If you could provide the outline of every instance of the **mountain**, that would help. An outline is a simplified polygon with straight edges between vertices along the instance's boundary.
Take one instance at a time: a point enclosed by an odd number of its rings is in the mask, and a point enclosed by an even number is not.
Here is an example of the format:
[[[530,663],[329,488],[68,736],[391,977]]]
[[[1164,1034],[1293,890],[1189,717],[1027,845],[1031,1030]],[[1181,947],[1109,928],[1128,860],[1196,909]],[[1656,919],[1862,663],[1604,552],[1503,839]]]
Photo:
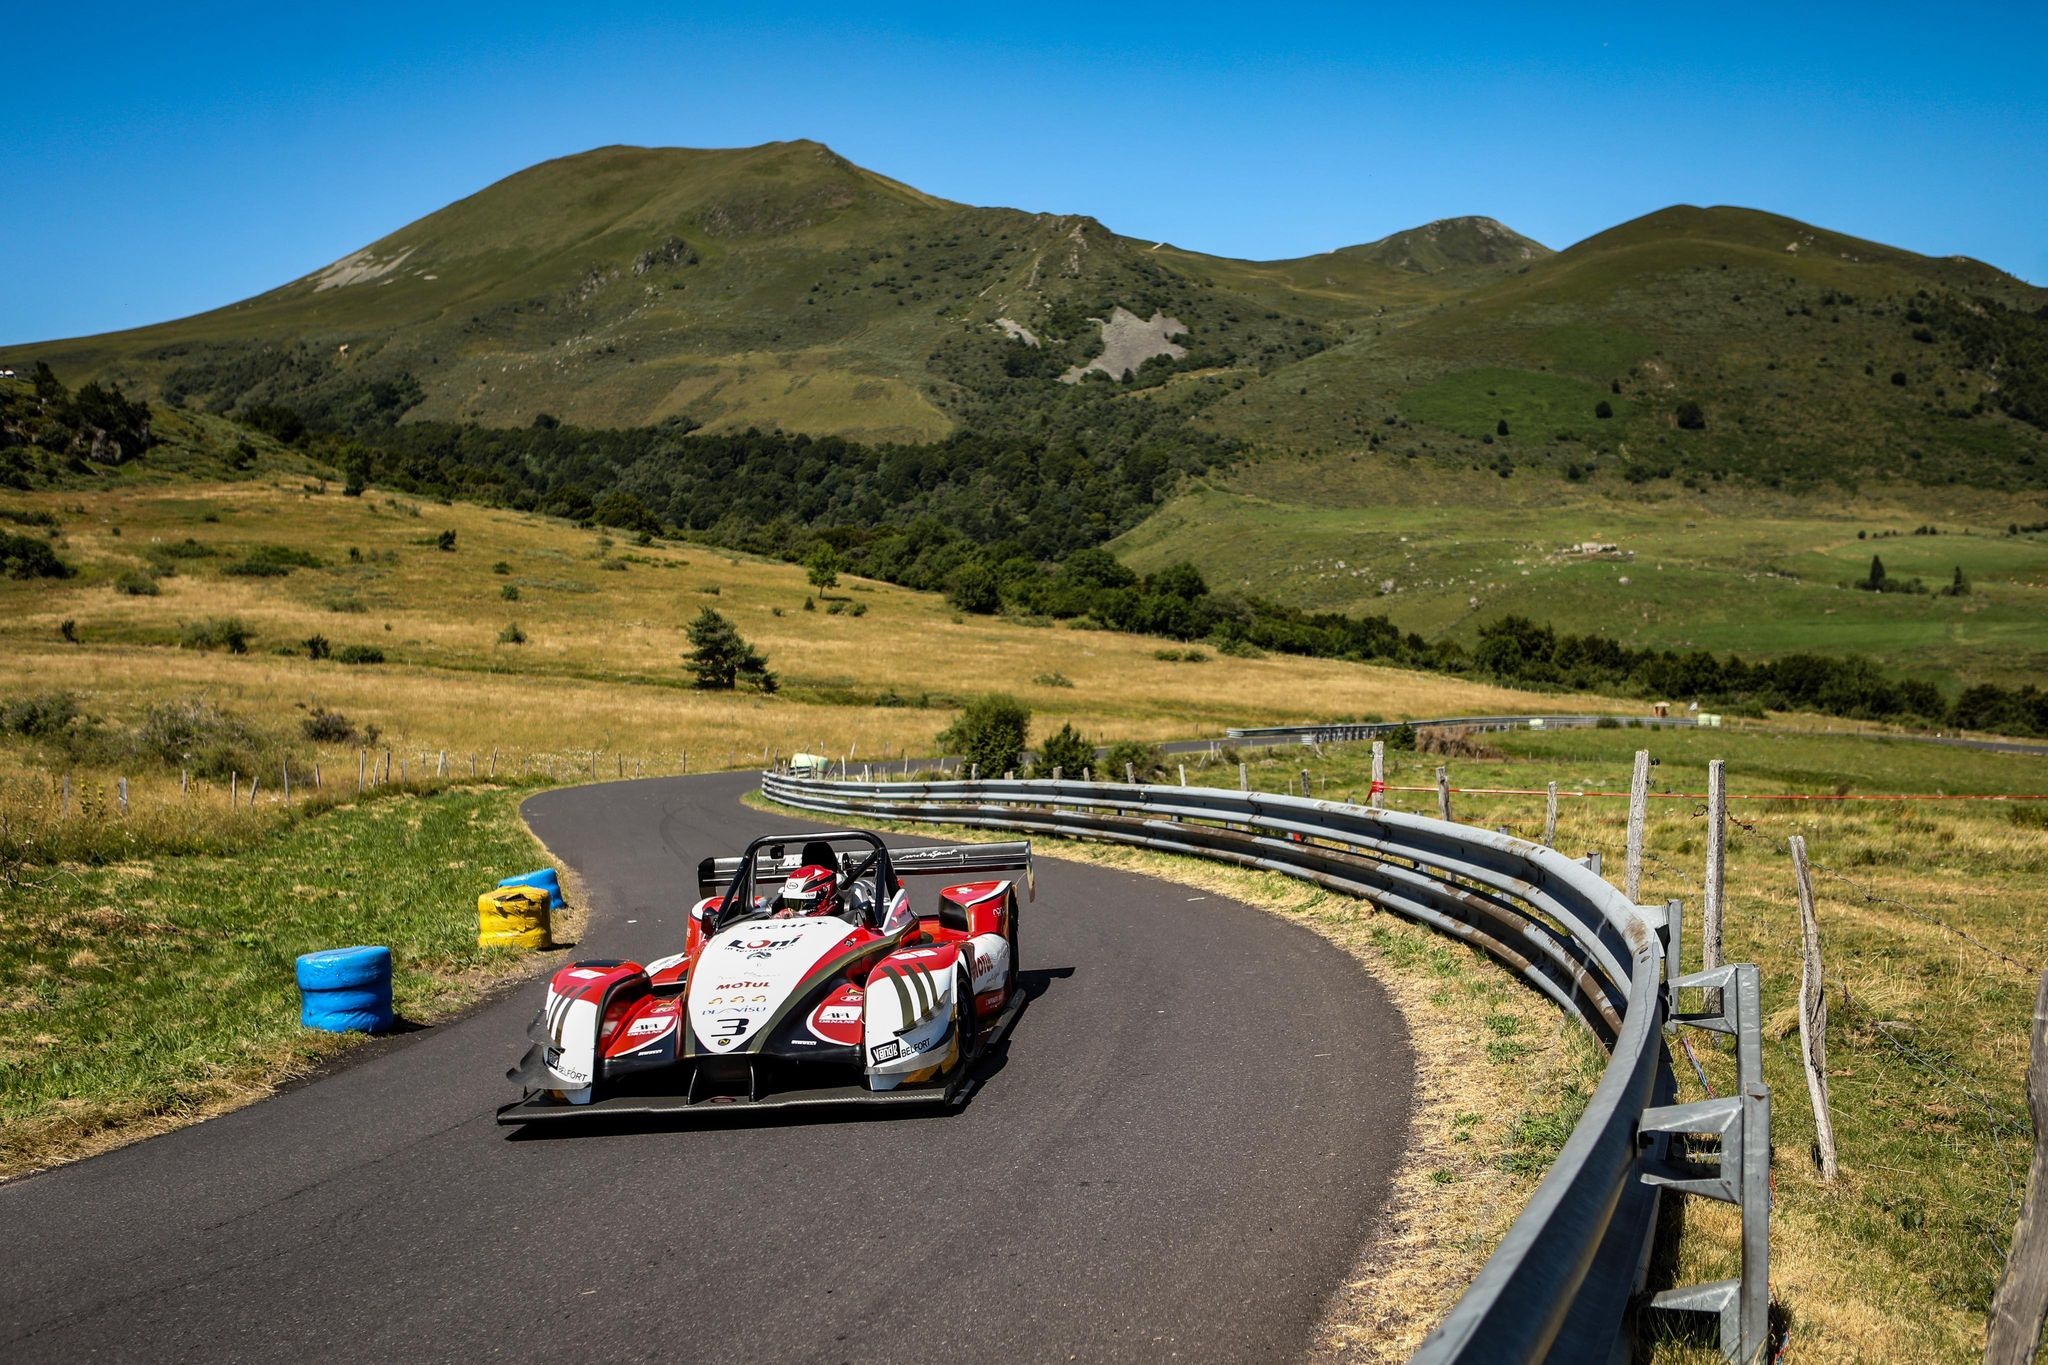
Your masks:
[[[1389,267],[1429,275],[1478,267],[1515,266],[1552,256],[1552,250],[1488,217],[1466,216],[1439,220],[1391,235],[1368,244],[1343,249],[1345,253]]]
[[[1100,430],[1106,393],[1150,400],[1156,416],[1253,451],[1385,453],[1426,462],[1628,480],[1743,478],[1786,487],[1868,476],[2013,488],[2048,481],[2048,294],[1973,260],[1925,257],[1749,209],[1670,207],[1555,252],[1487,217],[1452,218],[1311,257],[1267,262],[1233,260],[1119,235],[1092,218],[957,205],[860,167],[813,141],[730,150],[603,148],[523,170],[274,291],[192,318],[105,336],[0,348],[0,365],[46,360],[71,384],[95,377],[194,409],[238,414],[287,407],[319,428],[360,431],[402,420],[526,427],[544,415],[576,427],[638,427],[678,419],[712,434],[759,428],[898,443],[968,432],[1078,431],[1063,415],[1088,405]]]
[[[1397,318],[1378,319],[1345,342],[1251,380],[1204,417],[1218,431],[1266,446],[1306,451],[1384,451],[1443,464],[1555,469],[1573,478],[1605,472],[1638,482],[1671,477],[1695,481],[1739,475],[1775,488],[1870,477],[2015,489],[2048,483],[2048,293],[1967,258],[1929,258],[1750,209],[1676,206],[1624,224]]]
[[[1001,367],[1059,374],[1095,359],[1104,347],[1100,322],[1119,308],[1177,319],[1195,364],[1263,368],[1308,354],[1338,338],[1340,320],[1435,299],[1445,291],[1372,260],[1259,264],[1199,256],[1121,237],[1089,218],[956,205],[858,167],[815,141],[715,151],[610,147],[541,164],[512,176],[272,292],[193,318],[99,337],[4,349],[6,358],[43,358],[68,379],[111,378],[146,392],[213,407],[276,403],[354,418],[369,414],[524,426],[540,411],[583,426],[641,425],[683,415],[715,431],[757,425],[878,440],[931,439],[967,418],[959,373],[987,357],[939,358],[940,351],[981,348]]]

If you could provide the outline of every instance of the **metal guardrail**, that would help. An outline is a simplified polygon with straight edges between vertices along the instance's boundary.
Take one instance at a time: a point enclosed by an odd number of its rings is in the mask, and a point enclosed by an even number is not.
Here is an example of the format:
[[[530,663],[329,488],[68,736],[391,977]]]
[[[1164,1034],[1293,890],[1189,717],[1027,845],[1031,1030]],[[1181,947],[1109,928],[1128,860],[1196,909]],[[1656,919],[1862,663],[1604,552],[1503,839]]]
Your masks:
[[[1408,721],[1341,723],[1335,722],[1284,726],[1227,728],[1226,739],[1240,744],[1321,743],[1352,742],[1386,737],[1401,728],[1479,730],[1592,728],[1604,721],[1650,728],[1696,728],[1700,722],[1693,716],[1619,716],[1571,714],[1456,717]]]
[[[1291,796],[1197,788],[1043,780],[908,782],[830,781],[764,773],[762,793],[783,804],[836,815],[946,823],[1116,842],[1276,871],[1361,897],[1484,950],[1588,1026],[1609,1049],[1610,1061],[1582,1117],[1496,1252],[1413,1358],[1417,1362],[1620,1361],[1631,1354],[1631,1309],[1716,1315],[1723,1355],[1747,1362],[1762,1355],[1768,1332],[1769,1092],[1761,1077],[1759,978],[1751,965],[1674,978],[1681,921],[1678,905],[1634,906],[1588,864],[1510,835],[1398,812]],[[1742,1272],[1736,1279],[1641,1297],[1661,1192],[1666,1189],[1736,1202],[1742,1209]],[[1664,1035],[1684,1025],[1734,1034],[1740,1079],[1735,1096],[1679,1105]],[[1708,1007],[1691,1015],[1676,1011],[1680,991],[1708,990]],[[1719,1138],[1719,1156],[1684,1149],[1688,1136]]]

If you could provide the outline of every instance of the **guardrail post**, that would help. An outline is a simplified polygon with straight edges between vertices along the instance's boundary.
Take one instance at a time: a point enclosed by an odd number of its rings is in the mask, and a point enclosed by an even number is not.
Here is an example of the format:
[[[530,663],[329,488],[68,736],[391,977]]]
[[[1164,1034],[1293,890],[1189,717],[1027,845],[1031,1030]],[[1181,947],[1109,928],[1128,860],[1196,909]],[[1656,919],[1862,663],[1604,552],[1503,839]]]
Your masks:
[[[1741,1211],[1741,1269],[1736,1279],[1676,1288],[1651,1296],[1650,1311],[1715,1315],[1721,1353],[1729,1361],[1758,1361],[1769,1344],[1769,1238],[1771,1133],[1770,1092],[1762,1078],[1760,977],[1754,965],[1740,964],[1675,978],[1670,984],[1674,1006],[1681,989],[1703,988],[1711,1006],[1700,1014],[1674,1014],[1674,1022],[1736,1036],[1738,1081],[1733,1095],[1646,1109],[1639,1130],[1639,1146],[1676,1135],[1703,1134],[1720,1138],[1719,1160],[1713,1166],[1646,1154],[1641,1179],[1674,1193],[1698,1195],[1738,1205]]]

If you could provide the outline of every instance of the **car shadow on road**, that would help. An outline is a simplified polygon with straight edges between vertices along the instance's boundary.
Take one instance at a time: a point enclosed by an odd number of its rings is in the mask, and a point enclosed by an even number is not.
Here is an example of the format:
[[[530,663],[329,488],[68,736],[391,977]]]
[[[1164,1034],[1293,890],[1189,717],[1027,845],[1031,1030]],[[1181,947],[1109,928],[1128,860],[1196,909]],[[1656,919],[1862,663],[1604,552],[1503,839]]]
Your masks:
[[[1054,983],[1074,976],[1075,967],[1021,969],[1018,975],[1021,1003],[1016,1019],[1005,1036],[973,1062],[970,1077],[960,1097],[952,1103],[924,1106],[852,1104],[829,1108],[752,1110],[745,1105],[700,1103],[689,1110],[670,1114],[598,1116],[572,1123],[541,1123],[510,1128],[505,1140],[515,1143],[549,1142],[606,1135],[623,1136],[698,1128],[751,1129],[828,1126],[849,1123],[903,1123],[941,1121],[968,1111],[982,1089],[1009,1064],[1012,1043],[1033,1002],[1053,988]]]

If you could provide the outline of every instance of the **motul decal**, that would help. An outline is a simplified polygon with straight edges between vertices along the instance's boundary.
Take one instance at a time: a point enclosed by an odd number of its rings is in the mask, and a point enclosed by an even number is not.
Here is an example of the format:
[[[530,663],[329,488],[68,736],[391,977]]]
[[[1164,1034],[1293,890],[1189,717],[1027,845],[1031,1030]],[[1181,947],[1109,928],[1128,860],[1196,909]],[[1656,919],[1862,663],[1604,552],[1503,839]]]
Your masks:
[[[741,980],[721,983],[708,988],[715,991],[754,990],[767,989],[771,983],[765,980]]]

